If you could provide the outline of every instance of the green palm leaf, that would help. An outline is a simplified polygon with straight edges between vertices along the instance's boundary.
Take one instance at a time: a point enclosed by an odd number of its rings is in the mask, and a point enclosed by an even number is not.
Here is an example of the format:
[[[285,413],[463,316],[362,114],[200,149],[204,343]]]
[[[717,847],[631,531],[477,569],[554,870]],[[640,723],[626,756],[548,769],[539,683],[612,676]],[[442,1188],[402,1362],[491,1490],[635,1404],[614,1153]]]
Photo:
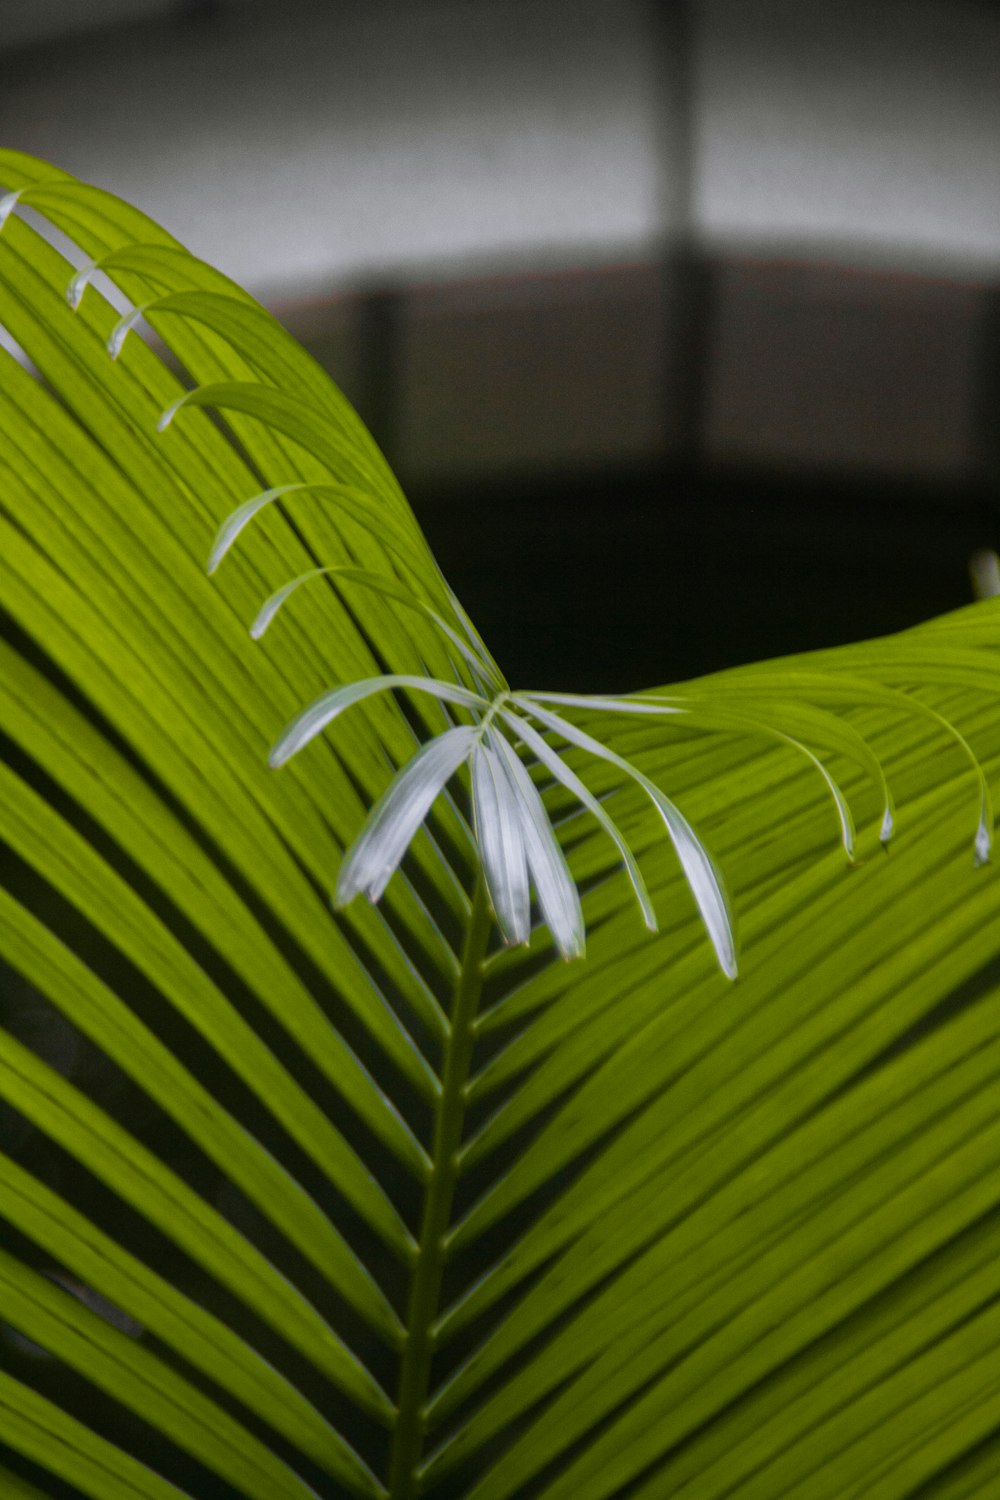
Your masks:
[[[0,1484],[11,1497],[213,1497],[691,1497],[988,1496],[1000,1472],[1000,1111],[1000,891],[987,857],[1000,752],[1000,609],[989,602],[896,638],[739,670],[627,700],[512,692],[439,572],[391,471],[339,391],[260,307],[135,210],[43,163],[1,152],[0,320],[28,357],[0,363],[0,601],[10,624],[0,648],[2,947],[9,973],[100,1061],[74,1069],[0,1031],[0,1097],[16,1126],[0,1157],[2,1320]],[[140,335],[143,320],[165,341],[181,376]]]

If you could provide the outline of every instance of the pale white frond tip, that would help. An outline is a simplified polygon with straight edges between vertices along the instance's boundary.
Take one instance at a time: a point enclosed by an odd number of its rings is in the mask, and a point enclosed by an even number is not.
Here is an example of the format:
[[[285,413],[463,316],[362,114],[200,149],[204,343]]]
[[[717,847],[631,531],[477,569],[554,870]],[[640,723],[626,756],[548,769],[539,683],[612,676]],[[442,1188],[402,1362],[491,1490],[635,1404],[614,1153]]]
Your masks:
[[[158,433],[163,433],[172,423],[178,411],[186,404],[188,397],[187,393],[176,400],[162,413],[157,422],[156,429]]]
[[[366,698],[397,688],[428,694],[443,701],[481,712],[489,709],[489,702],[480,695],[457,684],[406,674],[389,674],[345,684],[322,694],[295,717],[286,727],[270,752],[269,765],[275,770],[300,750],[327,727],[341,712]]]
[[[294,482],[266,489],[249,498],[229,513],[219,527],[211,547],[206,569],[209,575],[213,574],[248,524],[260,511],[285,495],[312,488],[317,490],[323,486],[313,486],[300,482]]]
[[[137,322],[144,314],[146,305],[134,307],[119,319],[108,338],[106,345],[107,351],[112,360],[117,360],[120,354],[126,338]]]
[[[278,591],[266,600],[249,628],[249,636],[255,641],[262,638],[282,603],[291,591],[293,585],[287,585],[283,589]],[[301,580],[296,578],[294,585],[298,585]]]
[[[978,825],[974,843],[974,851],[975,865],[978,869],[989,862],[992,846],[992,831],[985,816]]]
[[[328,568],[316,568],[294,578],[270,595],[259,610],[249,629],[250,639],[259,640],[264,635],[278,612],[290,596],[303,584],[316,578],[339,570]]]
[[[300,489],[300,484],[280,484],[272,489],[264,489],[257,495],[252,495],[228,514],[217,530],[205,566],[205,571],[210,578],[238,536],[263,507],[293,489]]]
[[[65,294],[68,305],[73,311],[77,311],[82,301],[83,295],[98,267],[98,261],[91,260],[75,272],[67,286]]]
[[[285,492],[285,486],[277,489],[268,490],[250,498],[229,514],[220,526],[213,541],[206,565],[206,571],[211,576],[217,569],[243,530],[257,512],[265,505]]]
[[[9,217],[20,200],[25,189],[21,188],[7,193],[0,200],[0,232],[2,232]]]

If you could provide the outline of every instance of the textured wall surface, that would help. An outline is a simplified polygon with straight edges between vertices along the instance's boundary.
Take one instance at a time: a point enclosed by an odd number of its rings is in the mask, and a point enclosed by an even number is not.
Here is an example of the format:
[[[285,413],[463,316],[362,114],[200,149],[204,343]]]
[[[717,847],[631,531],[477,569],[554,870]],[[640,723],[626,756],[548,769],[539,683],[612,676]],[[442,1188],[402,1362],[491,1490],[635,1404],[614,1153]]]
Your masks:
[[[677,40],[654,5],[636,0],[371,0],[363,5],[232,0],[212,16],[186,21],[163,0],[36,0],[5,8],[0,43],[7,51],[0,120],[4,138],[118,190],[176,228],[195,249],[260,290],[288,294],[327,286],[537,265],[554,267],[648,258],[678,227],[677,182],[689,183],[692,227],[709,244],[983,275],[1000,261],[1000,13],[962,0],[847,0],[835,7],[809,0],[699,0],[690,7],[687,98],[664,98],[679,76],[668,53]],[[60,42],[45,40],[60,20],[79,29],[88,15],[107,26]],[[34,23],[40,44],[17,49]],[[677,102],[690,116],[678,129]]]

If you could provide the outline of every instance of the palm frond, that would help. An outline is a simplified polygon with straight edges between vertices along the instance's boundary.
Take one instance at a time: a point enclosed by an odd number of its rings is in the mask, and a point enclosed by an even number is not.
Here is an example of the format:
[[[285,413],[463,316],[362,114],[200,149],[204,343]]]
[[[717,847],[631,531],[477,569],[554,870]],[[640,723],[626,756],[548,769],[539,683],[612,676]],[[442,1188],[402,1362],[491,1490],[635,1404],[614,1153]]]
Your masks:
[[[28,358],[0,360],[0,599],[9,623],[0,650],[3,959],[13,982],[88,1046],[89,1066],[56,1062],[18,1036],[16,1007],[0,1037],[0,1096],[19,1126],[0,1158],[4,1373],[0,1375],[0,1484],[17,1500],[333,1496],[745,1497],[990,1494],[999,1469],[996,1335],[1000,1178],[997,876],[987,865],[1000,752],[1000,608],[992,601],[891,639],[739,670],[629,698],[512,691],[442,576],[386,463],[341,393],[258,305],[133,208],[40,162],[0,152],[0,321]],[[141,334],[147,326],[172,353],[170,368]]]

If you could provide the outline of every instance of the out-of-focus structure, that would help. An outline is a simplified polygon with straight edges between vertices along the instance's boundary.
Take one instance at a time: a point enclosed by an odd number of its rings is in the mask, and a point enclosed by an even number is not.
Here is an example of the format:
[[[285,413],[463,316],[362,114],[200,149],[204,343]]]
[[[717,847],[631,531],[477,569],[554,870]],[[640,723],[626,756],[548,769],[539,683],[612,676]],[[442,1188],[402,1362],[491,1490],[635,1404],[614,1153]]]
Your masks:
[[[514,674],[617,688],[679,676],[745,657],[872,633],[966,601],[968,554],[999,541],[997,412],[1000,393],[1000,8],[971,0],[699,0],[659,4],[646,0],[216,0],[39,0],[0,9],[3,138],[124,195],[267,301],[344,385],[394,460],[447,569]]]

